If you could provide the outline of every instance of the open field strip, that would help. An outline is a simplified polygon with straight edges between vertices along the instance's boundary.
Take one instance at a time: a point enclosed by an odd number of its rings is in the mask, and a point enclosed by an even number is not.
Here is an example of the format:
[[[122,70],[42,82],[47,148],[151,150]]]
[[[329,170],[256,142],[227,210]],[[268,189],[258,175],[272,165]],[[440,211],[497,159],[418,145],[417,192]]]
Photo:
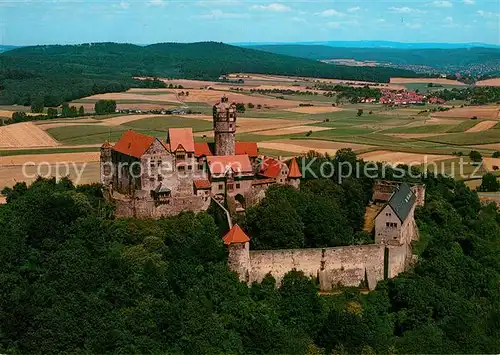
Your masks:
[[[35,166],[26,166],[23,170],[23,167],[19,165],[15,166],[6,166],[0,167],[0,190],[4,187],[11,187],[17,183],[23,181],[29,184],[36,180],[37,176],[40,175],[44,177],[61,177],[68,176],[76,184],[83,184],[98,183],[100,180],[100,162],[90,162],[88,163],[71,163],[68,169],[65,165],[47,164]]]
[[[425,138],[421,138],[422,141],[426,141],[439,143],[457,146],[465,146],[478,145],[482,143],[485,144],[500,143],[500,130],[494,129],[489,129],[489,130],[480,132],[458,133],[451,133],[443,135],[432,137]]]
[[[285,110],[287,111],[299,113],[314,114],[318,113],[335,112],[344,111],[344,109],[336,107],[330,106],[304,106],[302,107],[298,107],[287,109]]]
[[[460,108],[456,108],[445,111],[439,112],[435,112],[431,114],[432,117],[445,118],[470,118],[475,117],[487,119],[500,119],[500,105],[489,105],[487,106],[471,106]]]
[[[418,83],[423,83],[444,84],[460,86],[467,86],[467,85],[463,83],[456,80],[452,80],[443,78],[400,78],[396,77],[394,78],[390,78],[390,83],[393,84],[397,84]]]
[[[0,127],[0,148],[9,148],[40,147],[49,147],[58,145],[57,141],[55,140],[44,131],[31,122],[24,122]]]
[[[336,153],[337,150],[345,148],[349,148],[355,150],[367,149],[369,146],[354,144],[309,140],[303,141],[298,140],[294,141],[288,140],[274,140],[276,141],[262,142],[258,143],[259,148],[289,152],[297,154],[305,154],[312,150],[323,154],[327,153],[332,155]]]
[[[36,154],[51,154],[70,153],[91,152],[95,152],[100,151],[101,144],[89,144],[91,145],[69,146],[61,146],[50,148],[24,148],[22,149],[16,148],[0,149],[0,157],[21,155]]]
[[[488,130],[493,127],[499,122],[497,121],[484,121],[479,123],[464,132],[469,133],[480,132]]]
[[[438,155],[431,155],[423,154],[409,153],[386,151],[375,151],[367,153],[361,154],[359,157],[366,161],[383,162],[395,165],[400,164],[422,164],[426,162],[431,163],[436,161],[440,161],[446,159],[452,159],[454,156]]]
[[[237,131],[239,134],[244,133],[248,133],[252,132],[256,134],[260,131],[279,130],[285,129],[291,127],[303,126],[314,122],[315,121],[297,120],[276,119],[256,118],[237,118]],[[206,130],[208,131],[199,132],[194,135],[200,137],[202,136],[213,137],[213,130]],[[283,134],[290,134],[290,132],[284,132]],[[310,130],[309,128],[306,132]]]
[[[485,168],[489,171],[495,171],[494,166],[499,167],[500,167],[500,158],[495,158],[483,157],[483,164]],[[497,168],[496,170],[498,170]]]
[[[478,86],[500,86],[500,78],[491,78],[493,79],[488,79],[476,82],[475,85]]]
[[[45,154],[34,154],[11,156],[0,156],[0,166],[18,166],[22,165],[27,162],[32,162],[36,164],[45,163],[51,164],[62,163],[70,163],[74,162],[78,163],[91,162],[98,162],[100,158],[100,152],[86,152],[82,153],[67,153]]]
[[[125,101],[150,101],[172,103],[182,103],[178,99],[177,95],[174,91],[169,91],[169,93],[164,93],[160,95],[153,95],[155,96],[138,94],[133,92],[109,93],[101,94],[90,96],[79,100],[83,102],[90,101],[106,100]]]
[[[262,135],[269,135],[273,136],[280,135],[286,135],[290,134],[305,133],[310,131],[315,132],[324,130],[328,130],[331,129],[327,127],[305,126],[291,126],[293,127],[289,127],[269,130],[260,131],[256,131],[255,134]]]
[[[492,144],[482,144],[472,145],[470,146],[471,148],[484,149],[495,151],[500,151],[500,143],[494,143]]]

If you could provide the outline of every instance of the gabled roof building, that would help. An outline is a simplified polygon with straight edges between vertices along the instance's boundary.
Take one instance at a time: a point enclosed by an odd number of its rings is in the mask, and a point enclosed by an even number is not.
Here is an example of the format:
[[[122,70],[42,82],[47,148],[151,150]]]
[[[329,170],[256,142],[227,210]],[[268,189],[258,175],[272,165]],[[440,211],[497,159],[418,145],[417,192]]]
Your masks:
[[[195,142],[192,128],[169,128],[165,140],[130,130],[125,132],[115,145],[105,142],[101,148],[101,181],[107,189],[109,196],[117,202],[117,214],[122,216],[157,217],[176,214],[182,211],[200,211],[208,208],[211,198],[215,198],[220,202],[228,198],[236,202],[237,211],[244,211],[246,202],[259,200],[266,188],[273,184],[287,184],[299,188],[301,174],[296,161],[291,162],[291,171],[286,163],[274,158],[260,156],[256,142],[235,142],[236,126],[237,120],[235,106],[224,97],[214,106],[213,117],[215,143]]]

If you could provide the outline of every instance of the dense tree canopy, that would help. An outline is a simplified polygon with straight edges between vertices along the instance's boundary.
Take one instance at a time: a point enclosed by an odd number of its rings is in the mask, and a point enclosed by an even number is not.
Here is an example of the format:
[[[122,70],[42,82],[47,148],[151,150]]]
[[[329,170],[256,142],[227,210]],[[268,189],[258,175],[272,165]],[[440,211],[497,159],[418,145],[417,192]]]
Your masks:
[[[334,66],[312,60],[285,56],[213,42],[187,44],[166,43],[147,46],[138,46],[129,44],[101,43],[77,45],[24,47],[0,54],[0,104],[13,104],[30,105],[38,101],[47,107],[54,106],[80,98],[96,94],[124,91],[132,87],[164,87],[163,82],[156,80],[134,80],[133,77],[160,77],[216,80],[222,75],[235,72],[274,74],[388,82],[391,76],[417,76],[411,71],[388,68]]]
[[[295,271],[288,272],[278,289],[271,275],[250,287],[239,282],[226,266],[226,253],[216,226],[210,215],[185,213],[175,217],[152,221],[129,219],[114,219],[112,207],[103,201],[99,185],[74,187],[70,181],[39,180],[29,187],[22,183],[3,191],[9,202],[0,209],[0,352],[40,354],[53,353],[176,353],[199,354],[229,353],[234,354],[313,354],[496,353],[500,352],[500,215],[495,205],[481,206],[478,197],[463,184],[449,178],[429,176],[422,179],[427,188],[426,205],[416,211],[421,237],[414,249],[419,253],[419,261],[413,269],[393,279],[379,282],[376,290],[362,295],[357,289],[345,289],[343,293],[318,295],[316,282]],[[306,182],[302,193],[289,189],[274,189],[269,192],[280,202],[287,201],[298,222],[290,226],[279,238],[312,236],[320,244],[329,231],[345,221],[329,222],[330,217],[301,199],[312,196],[324,208],[337,208],[334,201],[330,206],[326,197],[339,201],[358,200],[359,180],[349,181],[351,188],[325,180]],[[347,220],[357,218],[355,212],[349,217],[350,206],[343,217]],[[279,228],[264,220],[264,228]],[[307,213],[311,214],[311,220],[300,220]]]

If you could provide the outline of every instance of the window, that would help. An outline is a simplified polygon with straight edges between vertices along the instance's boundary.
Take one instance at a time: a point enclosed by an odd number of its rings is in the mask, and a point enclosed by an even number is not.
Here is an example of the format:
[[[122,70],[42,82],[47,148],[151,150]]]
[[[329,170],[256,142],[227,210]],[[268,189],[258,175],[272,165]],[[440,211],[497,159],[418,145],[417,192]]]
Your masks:
[[[219,184],[218,188],[220,189],[218,190],[223,190],[224,188],[224,184]]]
[[[183,154],[176,154],[176,159],[179,160],[183,160],[185,159],[185,155]]]
[[[158,167],[159,166],[162,164],[162,160],[158,160],[157,163]]]
[[[192,170],[192,165],[188,165],[188,170]]]
[[[204,164],[199,164],[198,167],[199,170],[203,170],[204,166]]]
[[[193,154],[192,153],[188,153],[188,158],[192,158]]]
[[[234,189],[234,184],[232,183],[228,183],[227,186],[229,191],[235,190]]]
[[[158,181],[163,181],[163,179],[162,175],[159,174],[158,177]]]
[[[240,183],[236,183],[236,187],[238,190],[241,186],[241,184]]]
[[[180,165],[177,167],[178,171],[185,171],[185,166],[184,165]]]

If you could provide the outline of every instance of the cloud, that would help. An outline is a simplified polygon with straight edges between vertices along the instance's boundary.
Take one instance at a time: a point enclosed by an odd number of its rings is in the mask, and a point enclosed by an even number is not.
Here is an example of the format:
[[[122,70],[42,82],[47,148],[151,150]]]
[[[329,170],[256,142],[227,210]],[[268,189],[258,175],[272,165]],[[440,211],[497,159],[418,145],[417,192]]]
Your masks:
[[[163,0],[151,0],[147,2],[147,5],[150,6],[165,6],[166,2]]]
[[[487,18],[500,18],[500,13],[496,13],[484,11],[482,10],[478,10],[477,13],[479,16]]]
[[[474,0],[463,0],[463,3],[467,5],[475,5],[476,3],[476,1]]]
[[[354,7],[352,7],[348,9],[347,8],[347,12],[354,13],[352,12],[356,12],[362,9],[358,6]]]
[[[421,13],[423,13],[424,12],[418,9],[407,7],[389,7],[389,10],[392,12],[402,14]]]
[[[292,16],[291,21],[299,23],[307,23],[307,20],[303,18],[297,17],[293,17]]]
[[[197,18],[208,19],[216,20],[221,19],[231,19],[248,17],[248,15],[241,13],[230,13],[222,11],[222,10],[217,9],[201,15]]]
[[[199,6],[207,7],[216,6],[233,6],[240,5],[242,1],[236,0],[201,0],[203,1],[198,1],[196,4]]]
[[[436,7],[445,8],[453,7],[453,4],[449,1],[446,0],[442,1],[437,0],[432,2],[427,4],[427,5]]]
[[[124,1],[122,1],[118,4],[113,4],[114,9],[115,8],[124,9],[124,10],[129,8],[130,6],[130,4]]]
[[[460,27],[459,25],[455,23],[453,17],[449,16],[445,18],[442,27],[449,28],[455,28]]]
[[[332,28],[340,28],[342,24],[341,22],[329,22],[328,24],[327,22],[327,27]]]
[[[345,14],[334,9],[329,9],[316,14],[322,17],[341,17],[345,16]]]
[[[386,20],[382,18],[377,19],[375,22],[378,23],[386,23]]]
[[[279,12],[286,12],[291,10],[291,8],[285,5],[278,3],[271,3],[267,5],[253,5],[249,8],[252,10],[266,11]]]
[[[418,29],[422,28],[422,24],[418,23],[406,23],[405,26],[410,29]]]

